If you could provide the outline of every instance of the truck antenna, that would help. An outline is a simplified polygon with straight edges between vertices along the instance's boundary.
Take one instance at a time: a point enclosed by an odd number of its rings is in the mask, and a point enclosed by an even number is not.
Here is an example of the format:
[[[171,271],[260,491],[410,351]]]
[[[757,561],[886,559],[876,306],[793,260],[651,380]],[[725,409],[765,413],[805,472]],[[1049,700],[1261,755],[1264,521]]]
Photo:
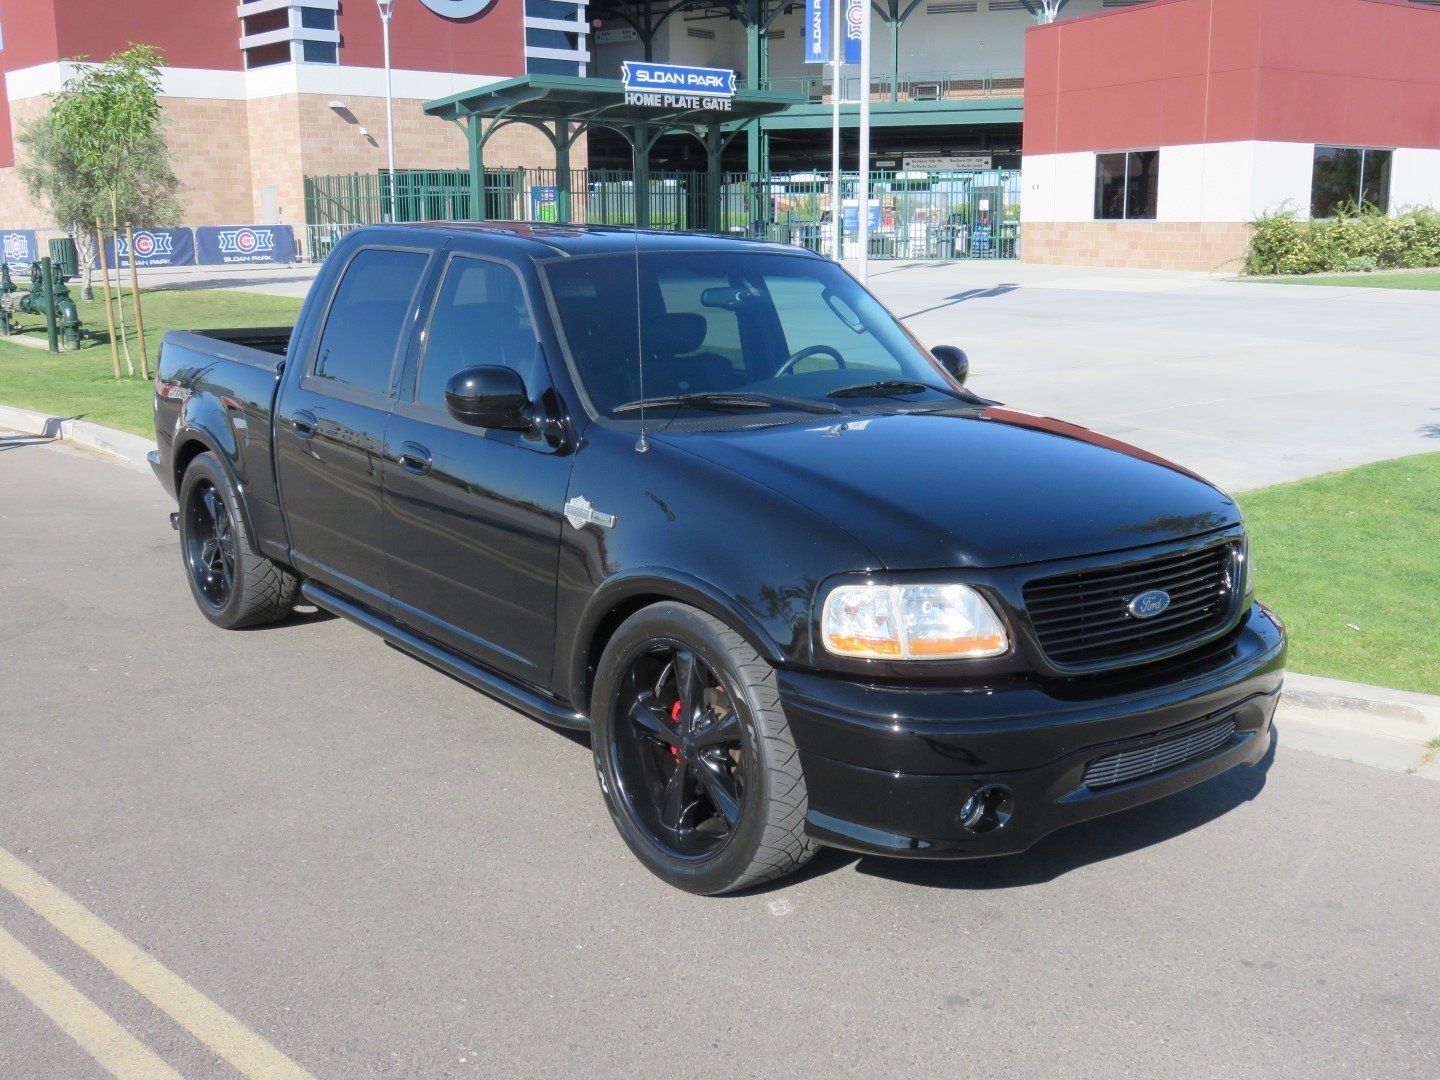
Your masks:
[[[639,380],[639,400],[640,434],[634,450],[638,453],[645,453],[650,449],[646,432],[646,398],[644,370],[643,321],[641,298],[640,235],[638,223],[638,210],[641,194],[638,187],[640,171],[638,167],[638,156],[640,152],[640,140],[637,132],[632,145],[632,207],[635,219],[632,228],[634,243],[635,277],[635,304],[637,339],[637,360]]]

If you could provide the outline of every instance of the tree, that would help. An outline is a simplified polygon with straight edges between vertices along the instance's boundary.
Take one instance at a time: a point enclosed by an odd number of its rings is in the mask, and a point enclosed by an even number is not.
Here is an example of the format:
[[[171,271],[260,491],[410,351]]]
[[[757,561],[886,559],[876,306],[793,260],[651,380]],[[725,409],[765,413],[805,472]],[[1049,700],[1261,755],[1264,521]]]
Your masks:
[[[17,133],[17,142],[25,149],[17,168],[33,200],[47,208],[56,224],[66,229],[76,241],[84,299],[93,299],[93,263],[96,255],[94,225],[96,218],[110,218],[116,214],[135,224],[154,229],[179,224],[180,209],[176,194],[180,185],[171,168],[169,151],[162,134],[154,135],[132,148],[124,175],[114,188],[87,166],[58,132],[50,112],[33,118]]]
[[[81,174],[109,194],[111,224],[118,236],[121,192],[153,189],[157,183],[173,197],[178,184],[170,167],[164,139],[164,114],[159,101],[161,73],[164,62],[159,48],[135,44],[99,64],[86,64],[84,56],[67,61],[76,69],[59,94],[52,96],[48,119],[53,135],[64,152],[79,167]],[[129,363],[128,341],[125,336],[122,299],[120,320],[121,340]],[[141,219],[141,224],[158,224]]]

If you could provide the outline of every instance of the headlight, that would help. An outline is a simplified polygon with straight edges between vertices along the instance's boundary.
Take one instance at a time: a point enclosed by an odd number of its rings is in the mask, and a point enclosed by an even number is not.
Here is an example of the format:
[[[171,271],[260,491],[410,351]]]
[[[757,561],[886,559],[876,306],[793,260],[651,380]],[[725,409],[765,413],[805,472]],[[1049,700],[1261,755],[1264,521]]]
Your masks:
[[[1009,647],[1008,636],[997,614],[975,589],[962,584],[891,585],[844,585],[834,588],[824,600],[821,627],[825,647],[831,654],[860,658],[937,660],[992,657],[1005,653]]]

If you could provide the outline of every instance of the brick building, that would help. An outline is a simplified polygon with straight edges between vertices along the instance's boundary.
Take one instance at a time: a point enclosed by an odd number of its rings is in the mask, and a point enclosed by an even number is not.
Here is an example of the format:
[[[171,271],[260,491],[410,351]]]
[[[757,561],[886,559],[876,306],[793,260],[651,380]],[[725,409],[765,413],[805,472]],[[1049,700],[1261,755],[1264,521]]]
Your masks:
[[[1028,30],[1022,183],[1023,257],[1026,261],[1201,270],[1237,269],[1256,216],[1289,207],[1302,216],[1328,217],[1340,203],[1366,203],[1388,212],[1440,203],[1440,6],[1393,0],[1154,0],[1144,6],[1060,21]]]
[[[69,73],[63,57],[105,58],[137,41],[162,47],[167,61],[162,98],[187,224],[304,223],[303,177],[317,174],[377,172],[386,165],[385,81],[381,19],[372,0],[0,0],[0,62],[7,92],[0,96],[0,222],[9,228],[50,225],[44,212],[31,204],[14,169],[17,128],[47,107],[46,96],[60,89]],[[533,27],[558,21],[526,18],[526,0],[406,0],[391,27],[397,168],[463,168],[467,162],[464,136],[451,124],[422,115],[422,102],[531,70],[584,74],[584,6],[569,5],[578,35],[563,36],[558,49]],[[529,129],[515,128],[498,135],[487,152],[496,165],[530,165],[550,161],[551,149]]]

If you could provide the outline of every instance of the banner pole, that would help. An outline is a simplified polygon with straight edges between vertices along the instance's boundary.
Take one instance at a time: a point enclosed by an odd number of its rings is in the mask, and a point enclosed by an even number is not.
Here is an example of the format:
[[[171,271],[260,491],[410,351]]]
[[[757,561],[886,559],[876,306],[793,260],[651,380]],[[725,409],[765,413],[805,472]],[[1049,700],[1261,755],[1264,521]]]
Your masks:
[[[844,20],[844,0],[828,0],[832,5],[831,33],[832,105],[832,155],[831,200],[833,258],[838,263],[843,262],[842,198],[841,183],[841,111],[843,50],[842,37],[842,24]]]
[[[871,16],[869,4],[865,3],[859,26],[860,38],[859,161],[857,204],[857,218],[859,245],[859,281],[865,285],[868,280],[869,217],[868,210],[870,187],[869,163],[870,155],[871,38],[870,28]]]

